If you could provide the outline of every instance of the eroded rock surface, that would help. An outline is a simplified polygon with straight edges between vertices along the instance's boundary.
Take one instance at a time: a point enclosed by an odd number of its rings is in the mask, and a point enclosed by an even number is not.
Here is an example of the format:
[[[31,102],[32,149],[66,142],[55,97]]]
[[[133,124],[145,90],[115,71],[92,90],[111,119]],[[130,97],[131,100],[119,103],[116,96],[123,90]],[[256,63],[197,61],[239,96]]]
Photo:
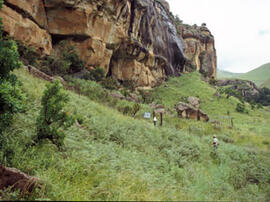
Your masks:
[[[216,78],[217,60],[214,38],[206,25],[199,26],[195,25],[192,26],[183,24],[178,26],[177,28],[180,34],[183,38],[185,43],[185,51],[186,61],[185,68],[188,72],[190,68],[191,69],[195,69],[200,72],[212,77]]]
[[[111,76],[121,81],[133,81],[137,87],[153,87],[161,83],[169,76],[173,75],[177,76],[181,74],[189,64],[196,66],[197,70],[207,71],[209,75],[215,75],[216,62],[213,37],[207,28],[203,27],[195,32],[190,32],[189,28],[181,26],[179,35],[179,27],[176,28],[170,15],[169,4],[164,0],[159,1],[155,0],[78,0],[31,0],[27,1],[19,0],[7,0],[0,14],[3,19],[4,25],[4,31],[16,39],[36,48],[36,50],[42,54],[50,54],[58,49],[60,42],[64,40],[75,47],[81,59],[85,60],[88,67],[100,67],[104,69],[107,76]]]
[[[178,114],[178,117],[189,119],[199,120],[208,121],[209,121],[209,118],[207,114],[201,110],[197,108],[196,108],[190,104],[185,103],[183,102],[179,102],[176,106],[176,110]]]

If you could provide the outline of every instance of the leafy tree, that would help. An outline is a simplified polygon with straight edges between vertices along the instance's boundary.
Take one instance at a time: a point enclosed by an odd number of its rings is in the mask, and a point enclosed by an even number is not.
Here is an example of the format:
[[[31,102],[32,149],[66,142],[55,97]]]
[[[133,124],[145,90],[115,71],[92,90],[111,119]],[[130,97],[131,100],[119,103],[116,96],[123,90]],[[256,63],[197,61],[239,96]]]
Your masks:
[[[63,145],[65,136],[64,130],[71,126],[74,122],[74,118],[68,114],[70,113],[63,110],[69,99],[67,93],[65,93],[61,84],[58,80],[52,84],[48,84],[46,89],[43,95],[41,100],[42,108],[36,121],[37,135],[34,139],[34,144],[41,142],[41,140],[46,139],[50,140],[54,144],[60,149]]]
[[[8,40],[6,41],[0,40],[0,79],[8,79],[10,76],[10,72],[17,68],[21,67],[22,63],[21,63],[17,49],[17,47],[16,43],[12,40]]]
[[[11,74],[10,72],[17,68],[21,67],[21,62],[20,62],[16,44],[13,40],[3,40],[2,35],[2,23],[0,18],[0,162],[7,162],[3,159],[9,159],[13,156],[13,152],[8,146],[8,142],[11,137],[3,133],[11,124],[13,119],[14,114],[23,110],[23,101],[24,97],[20,88],[20,84],[17,80],[15,75]],[[0,0],[0,10],[4,1]]]

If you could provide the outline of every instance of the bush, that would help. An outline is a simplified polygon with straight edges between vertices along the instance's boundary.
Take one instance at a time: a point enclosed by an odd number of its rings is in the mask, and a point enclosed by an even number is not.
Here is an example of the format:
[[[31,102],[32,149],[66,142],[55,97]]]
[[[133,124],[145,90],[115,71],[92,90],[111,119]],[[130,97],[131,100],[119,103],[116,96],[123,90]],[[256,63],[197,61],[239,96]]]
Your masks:
[[[146,104],[149,104],[153,102],[154,100],[154,96],[153,98],[152,92],[143,90],[139,90],[139,92],[142,98],[142,102]]]
[[[136,113],[140,110],[141,106],[137,103],[136,102],[133,106],[132,111],[132,116],[135,117]]]
[[[123,83],[122,83],[124,87],[132,92],[134,91],[136,87],[136,83],[132,80],[125,80],[127,81],[123,81]]]
[[[75,78],[71,79],[68,82],[69,87],[73,88],[77,93],[84,95],[88,97],[92,100],[99,101],[103,101],[108,98],[107,92],[103,89],[101,85],[93,81],[91,81],[80,79],[73,79]]]
[[[60,82],[57,80],[52,84],[48,84],[46,89],[43,95],[41,100],[42,108],[36,121],[37,135],[34,139],[35,144],[40,142],[44,139],[48,139],[60,149],[63,145],[65,136],[64,130],[71,126],[74,122],[73,118],[69,114],[69,112],[64,111],[64,108],[69,99],[67,94],[64,91]]]
[[[50,75],[60,75],[62,76],[68,73],[70,68],[71,63],[69,61],[65,60],[62,58],[58,58],[57,56],[51,55],[50,56],[46,56],[43,60],[41,70],[46,73]]]
[[[129,106],[128,105],[126,106],[121,106],[117,107],[118,111],[124,114],[124,115],[128,115],[131,114],[133,109]]]
[[[115,79],[111,77],[104,79],[101,84],[102,84],[103,87],[110,90],[117,90],[119,86],[118,81]]]
[[[236,111],[242,113],[248,113],[248,110],[245,108],[245,104],[243,103],[238,103],[236,107]]]
[[[36,65],[37,63],[38,55],[33,47],[29,47],[23,44],[22,42],[18,41],[17,40],[18,50],[18,51],[22,60],[24,63],[25,64],[30,65],[28,64],[32,65]]]
[[[79,58],[79,57],[74,47],[75,46],[64,46],[64,50],[62,56],[63,60],[69,63],[70,63],[69,73],[74,73],[79,72],[84,69],[85,65],[85,62]]]

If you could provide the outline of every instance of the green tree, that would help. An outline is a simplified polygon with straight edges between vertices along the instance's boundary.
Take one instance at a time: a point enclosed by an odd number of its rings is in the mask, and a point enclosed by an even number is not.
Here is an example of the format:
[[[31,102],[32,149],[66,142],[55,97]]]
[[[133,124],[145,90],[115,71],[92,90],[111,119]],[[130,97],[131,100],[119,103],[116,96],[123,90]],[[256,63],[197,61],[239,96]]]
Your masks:
[[[14,114],[23,110],[23,103],[24,97],[20,88],[20,84],[17,80],[15,75],[11,74],[13,70],[20,67],[22,63],[20,62],[19,55],[17,49],[16,43],[11,40],[3,40],[2,33],[2,23],[0,18],[0,162],[7,164],[7,159],[11,159],[13,155],[13,152],[8,143],[11,138],[13,138],[3,132],[11,125],[13,118]],[[0,10],[4,1],[0,0]]]
[[[36,121],[37,135],[34,139],[34,144],[41,142],[41,140],[46,139],[50,140],[54,144],[60,149],[64,145],[64,141],[65,135],[64,130],[71,126],[74,122],[74,118],[68,114],[70,113],[63,109],[69,100],[68,95],[64,90],[60,82],[57,80],[52,84],[48,84],[46,89],[43,95],[41,100],[42,108]]]

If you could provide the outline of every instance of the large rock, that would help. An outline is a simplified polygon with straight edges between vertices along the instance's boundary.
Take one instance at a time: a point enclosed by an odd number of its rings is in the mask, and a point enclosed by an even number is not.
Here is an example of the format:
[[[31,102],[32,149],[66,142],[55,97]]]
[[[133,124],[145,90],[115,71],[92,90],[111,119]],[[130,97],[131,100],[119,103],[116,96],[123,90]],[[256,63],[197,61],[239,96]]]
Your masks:
[[[20,14],[8,7],[4,5],[0,12],[0,18],[2,18],[3,24],[3,30],[11,36],[15,38],[17,40],[19,40],[30,46],[32,46],[41,54],[50,54],[52,49],[51,38],[51,37],[47,32],[46,30],[42,29],[35,23],[29,19],[24,17]]]
[[[178,117],[190,119],[199,120],[208,121],[209,119],[209,118],[206,113],[205,113],[201,110],[196,108],[189,104],[181,102],[179,102],[176,107],[176,110],[178,114]]]
[[[246,80],[234,79],[236,80],[230,79],[232,80],[218,80],[217,82],[217,86],[230,86],[231,88],[232,89],[237,91],[243,96],[246,101],[250,101],[254,99],[254,97],[258,96],[260,94],[260,90],[256,85],[256,84],[251,81]]]
[[[0,190],[3,190],[7,188],[12,187],[13,192],[14,191],[19,189],[22,194],[31,193],[33,190],[38,184],[38,179],[34,177],[29,176],[14,168],[8,168],[0,164]]]
[[[187,100],[189,103],[190,104],[194,107],[198,109],[200,108],[200,99],[196,97],[190,96],[187,98]]]
[[[186,62],[185,69],[188,71],[192,69],[197,69],[196,70],[206,74],[210,77],[216,78],[217,61],[215,45],[214,41],[214,37],[205,25],[200,26],[192,25],[194,26],[186,25],[179,25],[177,28],[179,33],[183,37],[185,44],[185,55],[187,60]]]

